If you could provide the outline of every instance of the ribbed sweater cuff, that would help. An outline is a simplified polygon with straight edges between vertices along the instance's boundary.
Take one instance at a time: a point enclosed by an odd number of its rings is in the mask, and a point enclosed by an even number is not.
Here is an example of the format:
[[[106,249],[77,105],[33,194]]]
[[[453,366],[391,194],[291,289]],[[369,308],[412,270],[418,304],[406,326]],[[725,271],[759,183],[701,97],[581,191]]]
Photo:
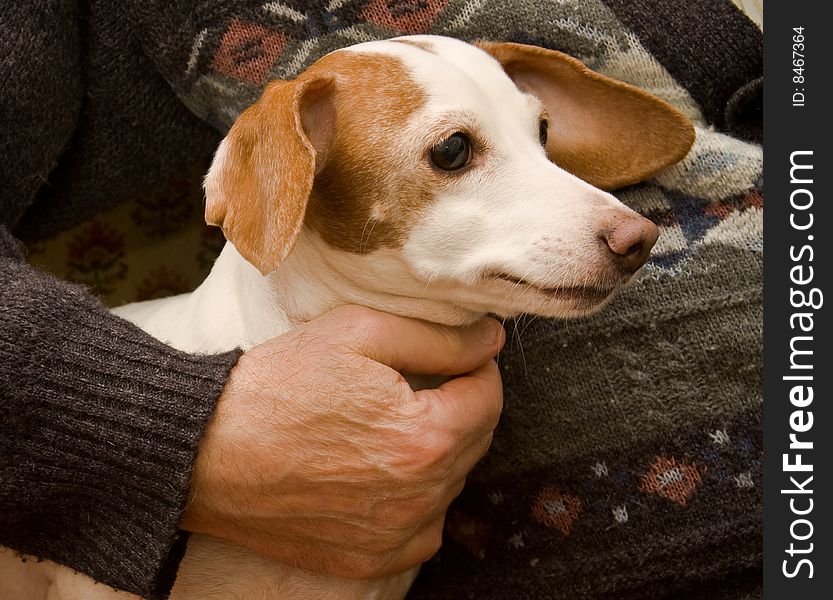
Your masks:
[[[111,586],[154,599],[168,597],[187,538],[177,528],[188,497],[189,482],[200,438],[239,351],[208,357],[177,352],[109,313],[81,287],[57,281],[20,263],[0,257],[0,451],[2,470],[0,490],[0,544],[69,566]]]

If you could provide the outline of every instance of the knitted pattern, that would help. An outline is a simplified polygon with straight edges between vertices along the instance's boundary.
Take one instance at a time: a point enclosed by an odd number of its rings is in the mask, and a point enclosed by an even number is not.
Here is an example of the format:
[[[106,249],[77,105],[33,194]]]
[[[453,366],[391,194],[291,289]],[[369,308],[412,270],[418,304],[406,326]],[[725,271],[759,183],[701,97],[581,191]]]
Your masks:
[[[751,20],[737,19],[737,8],[728,2],[693,0],[685,2],[668,2],[664,0],[604,0],[621,22],[637,35],[647,51],[663,65],[674,78],[685,86],[709,121],[734,134],[761,143],[763,135],[762,126],[762,110],[761,77],[749,78],[762,73],[763,63],[760,32]]]
[[[188,114],[139,48],[118,3],[86,2],[86,14],[75,1],[13,3],[0,12],[0,118],[4,124],[0,147],[0,347],[0,545],[71,566],[103,582],[151,598],[167,597],[187,539],[178,529],[199,439],[238,353],[199,357],[180,354],[110,313],[82,288],[60,282],[25,266],[21,248],[8,232],[45,232],[58,230],[131,194],[134,187],[165,180],[174,171],[211,152],[219,136]],[[159,144],[172,135],[176,143]]]
[[[23,553],[51,559],[97,577],[100,581],[150,597],[166,596],[185,546],[185,536],[176,530],[188,496],[190,475],[198,441],[238,352],[215,356],[193,356],[177,352],[110,314],[81,287],[65,284],[0,256],[3,285],[0,289],[0,423],[0,543]]]
[[[60,153],[68,144],[73,134],[82,102],[80,51],[80,32],[77,25],[80,10],[73,3],[35,0],[30,3],[9,3],[0,12],[0,87],[3,91],[0,101],[0,120],[7,129],[0,138],[0,156],[3,164],[0,168],[0,225],[16,224],[58,161]],[[51,23],[51,27],[45,28],[43,23]]]
[[[10,161],[0,167],[0,181],[13,182],[10,188],[0,186],[0,222],[13,229],[17,236],[32,239],[50,234],[77,223],[95,212],[118,204],[148,186],[157,185],[202,157],[210,156],[221,139],[217,132],[191,115],[177,99],[151,59],[140,49],[141,37],[133,17],[139,3],[110,0],[92,0],[82,3],[75,0],[28,0],[0,13],[0,81],[6,80],[0,105],[5,131],[0,141],[0,152]]]
[[[445,547],[424,568],[412,592],[412,598],[752,598],[760,595],[761,543],[761,374],[762,148],[726,134],[760,139],[761,34],[726,0],[699,0],[692,2],[570,0],[543,3],[533,0],[185,0],[176,4],[154,0],[126,5],[93,0],[83,20],[93,37],[83,56],[93,70],[99,97],[84,108],[73,140],[61,160],[67,167],[21,222],[7,218],[10,229],[35,235],[45,224],[64,226],[118,199],[110,187],[81,179],[93,175],[81,162],[122,174],[104,174],[122,195],[130,192],[127,180],[142,186],[180,169],[186,149],[194,160],[205,158],[211,136],[193,115],[224,131],[271,78],[295,76],[318,57],[345,45],[407,33],[436,33],[467,39],[483,38],[536,44],[573,54],[600,72],[644,88],[676,106],[694,121],[698,139],[690,155],[649,182],[617,192],[622,200],[658,223],[662,234],[643,276],[599,315],[576,321],[521,319],[508,325],[512,338],[499,358],[506,387],[505,411],[491,451],[471,475],[467,487],[448,515]],[[106,564],[85,571],[107,581],[134,584],[133,565]],[[97,154],[92,138],[104,143],[109,161],[81,160],[82,150]],[[123,72],[131,74],[128,98],[143,95],[137,103],[123,99]],[[99,129],[91,125],[98,112],[111,113]],[[144,162],[141,171],[127,164],[132,157]],[[193,114],[177,110],[177,97]],[[45,307],[60,299],[46,293]]]

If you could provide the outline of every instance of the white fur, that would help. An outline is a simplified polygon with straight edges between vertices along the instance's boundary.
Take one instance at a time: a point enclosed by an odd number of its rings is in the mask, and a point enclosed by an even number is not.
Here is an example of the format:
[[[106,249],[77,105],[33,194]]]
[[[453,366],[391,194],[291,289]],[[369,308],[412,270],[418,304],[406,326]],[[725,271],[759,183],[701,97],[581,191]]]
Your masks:
[[[345,52],[379,52],[400,57],[429,96],[426,105],[407,123],[403,123],[402,135],[421,144],[429,125],[462,118],[471,119],[488,142],[486,161],[475,174],[460,176],[413,225],[401,249],[384,248],[362,256],[333,249],[311,231],[303,230],[292,252],[278,270],[264,277],[227,244],[206,281],[192,294],[124,306],[114,311],[172,346],[188,352],[216,353],[239,347],[247,349],[341,304],[356,303],[394,313],[450,324],[468,323],[488,312],[509,316],[525,312],[556,316],[580,315],[594,308],[540,289],[602,285],[612,289],[628,278],[611,274],[596,232],[613,217],[628,218],[633,214],[612,196],[588,185],[549,162],[537,140],[541,102],[519,91],[494,59],[472,46],[444,38],[420,36],[415,39],[433,46],[439,56],[405,44],[378,41],[352,47]],[[206,536],[194,535],[180,569],[171,600],[326,598],[403,598],[417,571],[380,581],[347,581],[313,575],[260,557],[244,549]],[[22,565],[7,551],[0,551],[0,590],[8,600],[120,600],[133,596],[112,590],[66,568],[47,561]],[[525,286],[489,275],[504,273],[528,282]],[[219,168],[227,157],[221,145],[213,169]]]

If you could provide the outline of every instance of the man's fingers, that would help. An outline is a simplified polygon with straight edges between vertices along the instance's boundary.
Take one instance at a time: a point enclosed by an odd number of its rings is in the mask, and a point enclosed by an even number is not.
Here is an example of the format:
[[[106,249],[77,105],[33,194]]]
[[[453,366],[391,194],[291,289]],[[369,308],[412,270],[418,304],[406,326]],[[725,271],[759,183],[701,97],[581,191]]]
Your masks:
[[[440,516],[430,522],[413,538],[408,542],[400,555],[387,570],[389,574],[399,573],[418,565],[430,559],[439,549],[441,545],[445,518],[445,511]]]
[[[505,340],[505,333],[501,325],[493,319],[485,318],[472,325],[464,327],[451,327],[434,324],[419,320],[399,317],[365,308],[350,306],[334,310],[328,315],[343,322],[344,342],[363,355],[403,373],[456,375],[470,371],[496,355],[502,347]]]
[[[459,477],[465,479],[477,463],[485,456],[489,449],[493,440],[493,433],[491,432],[474,441],[462,451],[456,461],[454,470],[451,477]],[[452,499],[462,491],[461,487],[452,498]]]
[[[479,439],[493,431],[497,425],[503,406],[503,394],[500,373],[495,360],[489,360],[471,372],[447,381],[438,388],[417,391],[415,395],[418,401],[427,403],[436,422],[456,432],[465,433],[471,439]]]

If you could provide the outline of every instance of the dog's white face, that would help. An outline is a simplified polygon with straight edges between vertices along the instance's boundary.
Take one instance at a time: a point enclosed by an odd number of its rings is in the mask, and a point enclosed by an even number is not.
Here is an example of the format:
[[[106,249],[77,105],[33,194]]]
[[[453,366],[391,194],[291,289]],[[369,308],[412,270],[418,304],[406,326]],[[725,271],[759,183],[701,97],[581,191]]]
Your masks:
[[[485,312],[508,316],[524,313],[563,317],[582,315],[598,308],[643,265],[657,237],[656,227],[605,192],[563,169],[558,162],[590,180],[609,187],[638,180],[681,158],[692,142],[690,125],[669,107],[642,93],[585,71],[558,53],[509,44],[484,45],[485,50],[450,38],[416,36],[357,45],[325,56],[297,80],[269,93],[244,115],[221,146],[206,182],[208,220],[221,225],[243,255],[267,274],[293,249],[282,270],[305,270],[314,260],[324,264],[333,302],[362,302],[382,309],[443,322],[464,322]],[[250,222],[252,213],[262,219],[265,210],[280,216],[261,227]],[[286,144],[295,127],[301,139],[294,149]],[[286,104],[295,108],[284,118],[276,113]]]

